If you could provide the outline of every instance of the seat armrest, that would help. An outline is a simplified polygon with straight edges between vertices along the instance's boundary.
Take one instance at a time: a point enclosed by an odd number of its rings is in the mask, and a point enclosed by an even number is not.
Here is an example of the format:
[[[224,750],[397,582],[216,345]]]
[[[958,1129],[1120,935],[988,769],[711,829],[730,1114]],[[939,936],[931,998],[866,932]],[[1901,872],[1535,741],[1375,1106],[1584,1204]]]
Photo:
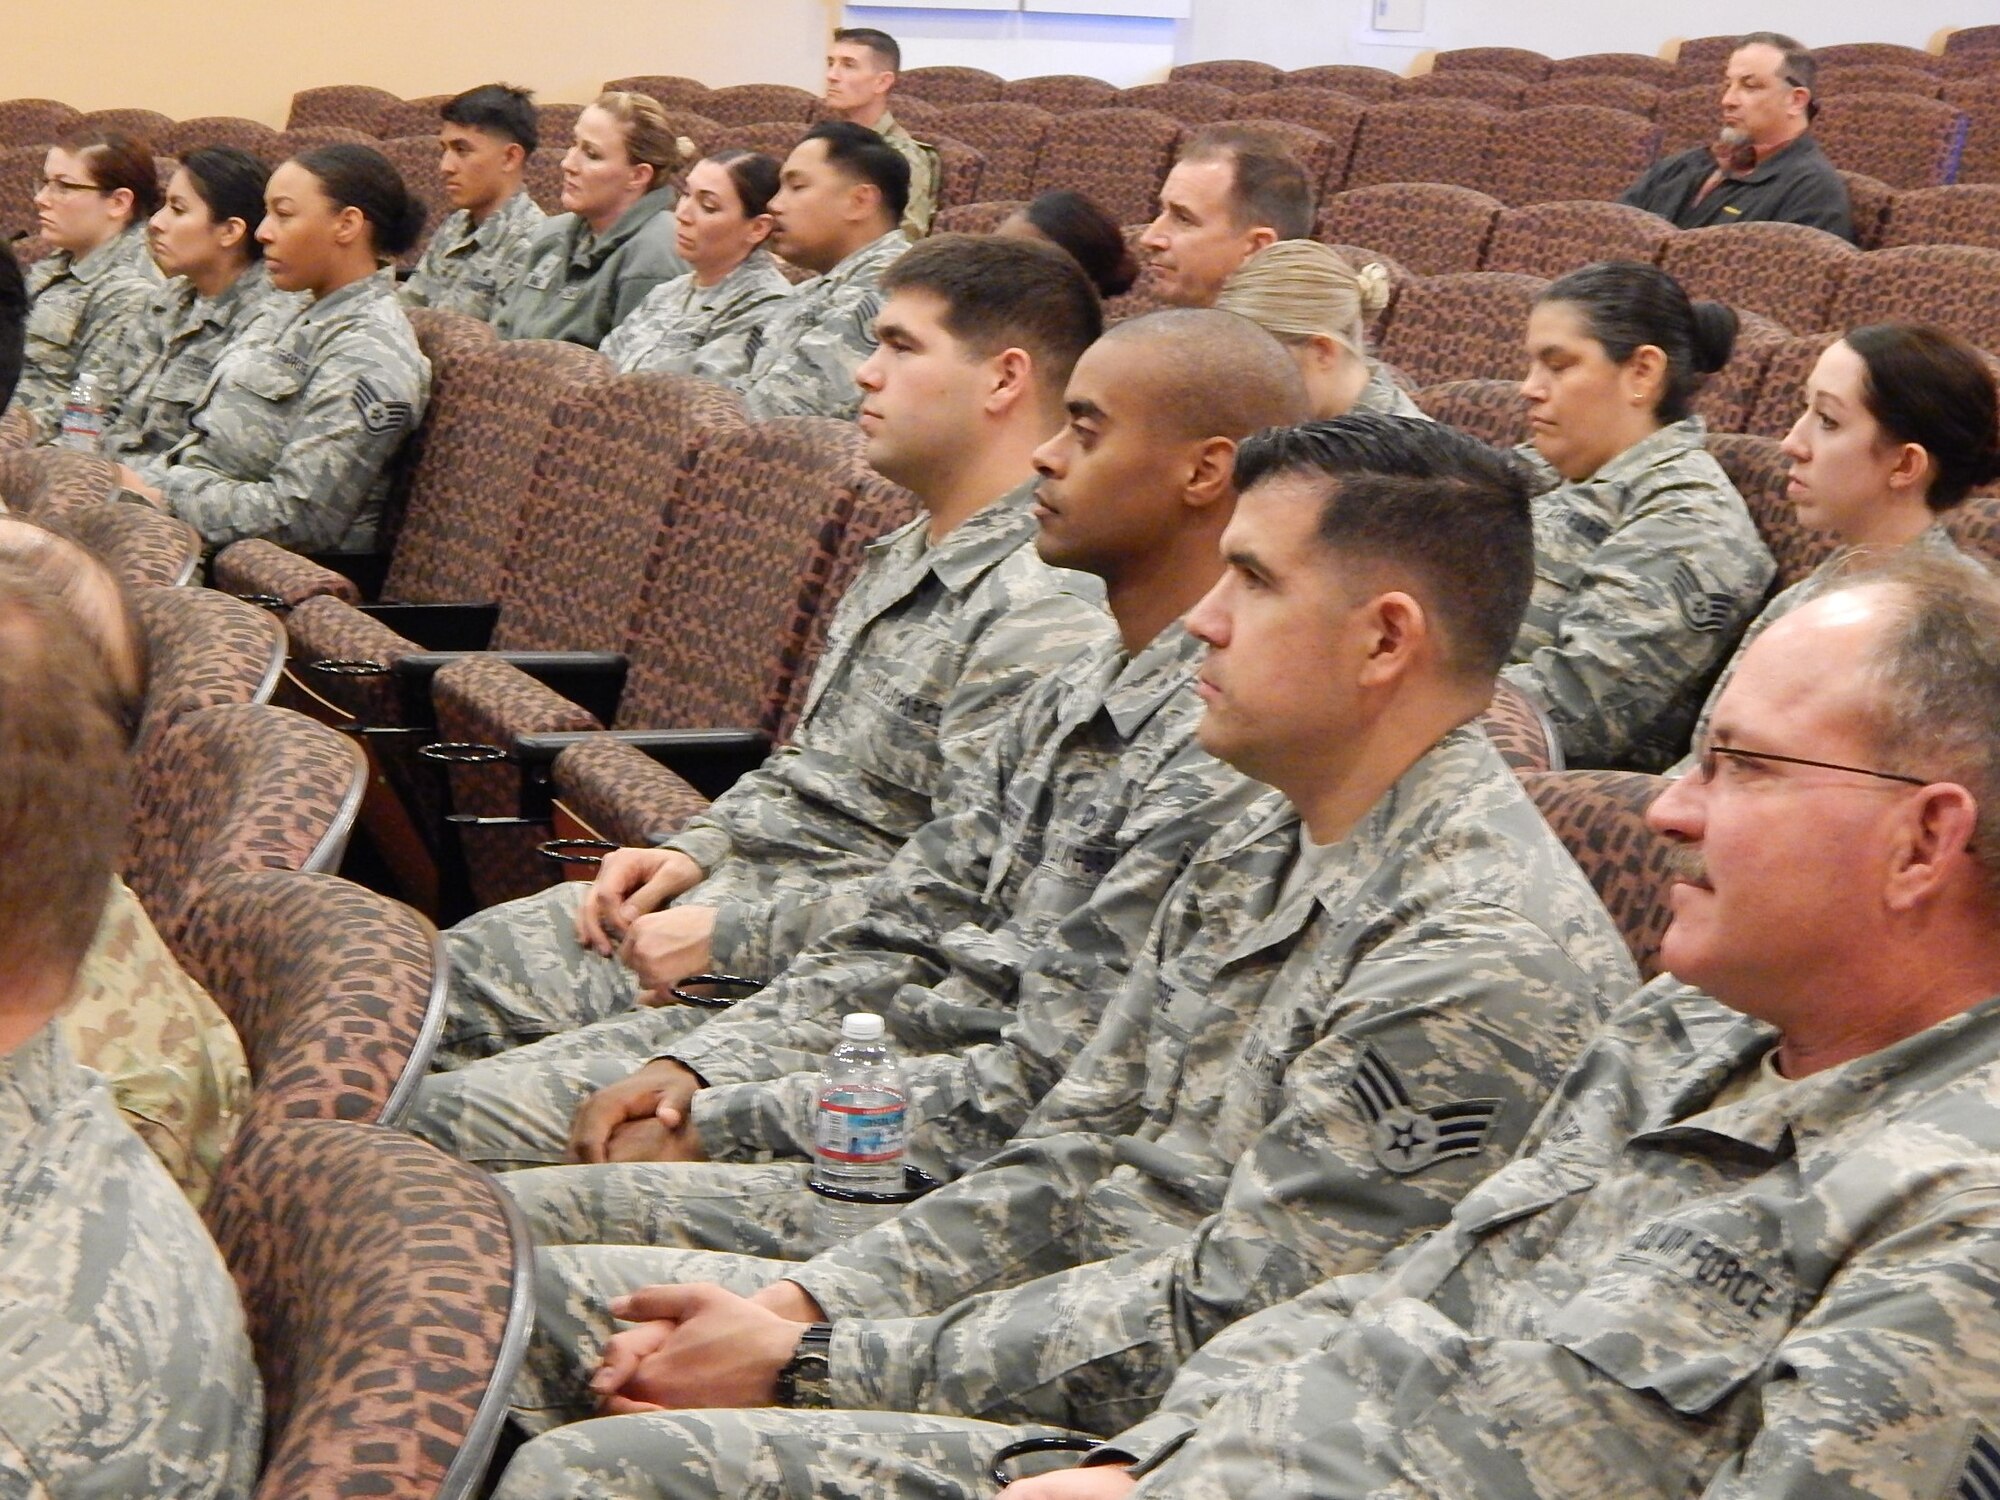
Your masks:
[[[762,732],[724,729],[692,729],[688,730],[617,730],[523,735],[516,741],[515,754],[526,768],[548,764],[569,747],[590,740],[613,740],[633,747],[674,772],[711,800],[768,757],[773,744]]]
[[[541,682],[603,722],[614,720],[630,661],[620,652],[487,652]],[[426,651],[409,654],[396,661],[394,671],[410,691],[420,690],[428,703],[432,677],[446,665],[468,654],[463,652]]]
[[[498,618],[498,604],[433,603],[429,604],[381,603],[360,606],[363,612],[429,652],[469,652],[485,650]]]

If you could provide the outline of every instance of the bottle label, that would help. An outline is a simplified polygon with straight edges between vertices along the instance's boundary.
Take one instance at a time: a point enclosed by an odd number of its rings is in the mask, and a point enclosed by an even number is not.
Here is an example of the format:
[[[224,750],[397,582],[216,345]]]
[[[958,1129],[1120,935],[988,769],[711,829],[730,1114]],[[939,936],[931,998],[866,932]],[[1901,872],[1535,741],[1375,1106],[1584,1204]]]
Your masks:
[[[901,1098],[882,1104],[848,1104],[833,1098],[821,1098],[817,1114],[815,1140],[817,1154],[827,1160],[845,1165],[874,1165],[899,1161],[905,1152],[906,1106]]]

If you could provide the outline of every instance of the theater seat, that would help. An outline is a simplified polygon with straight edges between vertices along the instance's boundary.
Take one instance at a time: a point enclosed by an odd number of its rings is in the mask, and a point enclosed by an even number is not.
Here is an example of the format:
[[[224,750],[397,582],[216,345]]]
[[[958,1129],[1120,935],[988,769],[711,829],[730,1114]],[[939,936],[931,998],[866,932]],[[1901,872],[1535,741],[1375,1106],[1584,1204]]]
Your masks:
[[[1563,757],[1558,735],[1544,710],[1510,681],[1498,680],[1491,703],[1476,721],[1510,768],[1517,772],[1556,771],[1563,769]]]
[[[1626,942],[1643,978],[1649,979],[1661,972],[1659,949],[1672,915],[1667,900],[1672,843],[1646,826],[1643,814],[1667,784],[1666,778],[1637,773],[1591,770],[1524,773],[1521,783],[1596,890]]]

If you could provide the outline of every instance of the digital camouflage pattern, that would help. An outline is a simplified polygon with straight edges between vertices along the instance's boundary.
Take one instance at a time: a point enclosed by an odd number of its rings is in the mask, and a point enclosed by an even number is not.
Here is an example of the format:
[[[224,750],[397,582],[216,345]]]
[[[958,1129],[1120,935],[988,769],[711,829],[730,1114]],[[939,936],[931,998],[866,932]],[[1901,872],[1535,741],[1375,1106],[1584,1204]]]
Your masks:
[[[644,195],[599,237],[577,215],[566,213],[547,218],[534,235],[527,253],[526,270],[505,294],[491,322],[501,337],[563,340],[594,348],[656,288],[690,271],[675,247],[674,190],[664,186]]]
[[[262,262],[254,262],[216,298],[202,297],[185,277],[175,277],[154,293],[142,313],[123,322],[111,361],[113,415],[104,434],[103,452],[157,481],[159,461],[189,432],[191,414],[204,394],[224,351],[268,340],[303,306],[303,296],[276,291]]]
[[[149,299],[159,290],[162,281],[147,249],[144,227],[136,225],[77,260],[68,251],[53,251],[25,269],[24,280],[29,302],[22,369],[13,404],[34,414],[43,440],[52,442],[58,434],[68,394],[78,375],[91,372],[105,380],[104,396],[111,396],[120,335],[127,321],[141,316]]]
[[[399,289],[406,305],[444,310],[490,321],[501,302],[527,272],[536,235],[549,217],[522,188],[475,226],[468,210],[453,211],[434,231],[409,279]]]
[[[909,194],[900,228],[909,239],[915,240],[928,234],[938,207],[937,196],[940,168],[938,152],[931,145],[917,141],[894,117],[893,113],[884,113],[873,127],[886,143],[903,156],[910,169]]]
[[[1158,1414],[1112,1444],[1147,1470],[1141,1493],[1510,1497],[1530,1495],[1708,1496],[1713,1500],[1924,1500],[1992,1495],[2000,1465],[2000,1107],[2000,1001],[1990,1001],[1890,1047],[1791,1083],[1768,1071],[1762,1088],[1739,1086],[1762,1067],[1776,1033],[1666,977],[1617,1014],[1569,1076],[1524,1154],[1464,1198],[1447,1226],[1403,1253],[1379,1276],[1340,1279],[1225,1334],[1190,1362]]]
[[[883,301],[879,286],[882,275],[910,246],[900,228],[853,252],[828,272],[798,285],[750,344],[750,369],[735,383],[750,417],[759,420],[782,415],[813,415],[853,419],[861,402],[854,374],[877,346],[873,323]]]
[[[1413,418],[1427,421],[1432,419],[1417,404],[1407,391],[1397,383],[1387,366],[1378,361],[1369,359],[1369,380],[1356,398],[1352,410]]]
[[[1735,488],[1704,446],[1700,417],[1662,427],[1581,482],[1557,484],[1534,501],[1536,575],[1530,602],[1506,677],[1549,712],[1571,767],[1612,766],[1657,772],[1684,751],[1703,694],[1769,587],[1776,567]],[[1529,445],[1517,454],[1553,482],[1553,473]]]
[[[713,947],[719,967],[746,961],[738,946],[770,930],[776,906],[820,897],[836,883],[873,875],[930,817],[945,777],[974,767],[1029,686],[1107,636],[1111,629],[1096,579],[1043,564],[1036,552],[1031,484],[1024,484],[971,516],[932,546],[923,516],[877,540],[838,606],[793,739],[665,843],[688,854],[708,875],[683,900],[719,909]],[[442,1062],[455,1065],[630,1010],[638,992],[629,970],[578,945],[571,917],[582,894],[558,888],[481,913],[447,934],[454,970]]]
[[[139,1139],[118,1118],[96,1080],[72,1061],[56,1027],[48,1025],[9,1055],[0,1056],[0,1495],[25,1500],[84,1495],[168,1497],[172,1500],[243,1500],[254,1487],[262,1439],[260,1388],[234,1283],[194,1211]]]
[[[1285,878],[1301,856],[1301,823],[1273,793],[1196,857],[1164,907],[1128,982],[1074,1064],[1003,1153],[868,1232],[801,1265],[768,1268],[806,1288],[834,1320],[833,1398],[843,1408],[917,1411],[1114,1433],[1150,1411],[1185,1357],[1234,1320],[1340,1272],[1363,1269],[1416,1232],[1443,1222],[1457,1198],[1510,1154],[1602,1011],[1634,982],[1629,956],[1593,893],[1477,729],[1457,729],[1419,760],[1302,883]],[[707,1276],[698,1252],[553,1246],[542,1251],[539,1330],[519,1392],[524,1418],[539,1427],[584,1412],[578,1396],[610,1326],[603,1299],[640,1283]]]
[[[387,486],[387,463],[422,419],[430,389],[430,371],[386,269],[301,306],[265,340],[225,352],[192,416],[190,432],[165,458],[159,471],[164,502],[215,546],[260,536],[298,550],[366,550],[373,545]]]
[[[103,1077],[115,1105],[197,1208],[204,1202],[249,1099],[250,1079],[244,1049],[228,1019],[207,992],[180,968],[130,888],[114,878],[111,895],[78,974],[74,995],[59,1024],[74,1058]]]
[[[693,271],[656,288],[605,339],[599,349],[621,372],[660,371],[695,375],[725,383],[739,382],[749,371],[751,349],[766,324],[781,311],[792,288],[767,250],[758,247],[736,268],[710,288],[697,286]]]

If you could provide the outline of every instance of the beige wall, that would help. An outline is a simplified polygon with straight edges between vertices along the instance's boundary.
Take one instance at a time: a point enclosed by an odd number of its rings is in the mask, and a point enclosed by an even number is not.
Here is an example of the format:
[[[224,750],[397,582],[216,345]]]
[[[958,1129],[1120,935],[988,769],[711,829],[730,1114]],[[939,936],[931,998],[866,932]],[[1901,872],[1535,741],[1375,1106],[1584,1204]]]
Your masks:
[[[826,35],[839,12],[838,0],[586,0],[564,5],[542,0],[199,0],[199,4],[164,4],[157,0],[98,0],[85,27],[67,26],[50,10],[0,53],[0,99],[29,96],[59,98],[81,109],[133,106],[157,109],[177,118],[230,113],[281,125],[293,91],[325,83],[368,83],[408,96],[454,91],[497,78],[531,87],[547,102],[584,102],[606,78],[643,73],[681,73],[715,85],[779,80],[817,89]]]

